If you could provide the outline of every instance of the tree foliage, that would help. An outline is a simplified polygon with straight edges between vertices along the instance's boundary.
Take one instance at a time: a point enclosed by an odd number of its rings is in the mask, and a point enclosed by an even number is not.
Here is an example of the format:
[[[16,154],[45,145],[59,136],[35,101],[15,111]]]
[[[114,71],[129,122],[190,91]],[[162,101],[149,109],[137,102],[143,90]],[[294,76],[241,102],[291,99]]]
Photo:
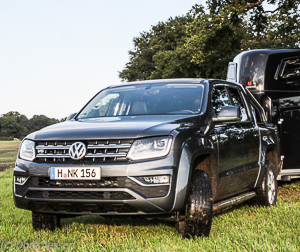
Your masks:
[[[35,131],[40,130],[40,129],[45,127],[59,122],[59,120],[53,118],[49,118],[43,115],[34,115],[31,119],[27,120],[29,119],[24,115],[21,115],[21,114],[17,112],[12,111],[2,115],[0,118],[0,137],[3,138],[17,138],[21,139],[23,138],[28,134]]]
[[[171,76],[176,77],[187,77],[187,73],[190,72],[191,66],[190,61],[184,51],[179,49],[184,46],[186,35],[186,27],[187,23],[192,21],[191,17],[187,15],[188,16],[171,18],[166,22],[160,22],[149,31],[141,33],[139,37],[133,39],[134,45],[134,50],[129,52],[130,60],[123,71],[119,73],[119,77],[124,80],[130,81],[160,78],[167,78]]]
[[[242,0],[208,0],[205,8],[201,5],[196,5],[184,16],[172,18],[165,22],[160,22],[151,28],[149,32],[142,32],[139,37],[133,39],[135,49],[129,52],[130,60],[118,75],[124,81],[128,81],[167,78],[193,77],[216,78],[226,78],[227,65],[239,52],[250,49],[269,48],[299,48],[300,17],[299,6],[300,0],[252,0],[248,1]]]

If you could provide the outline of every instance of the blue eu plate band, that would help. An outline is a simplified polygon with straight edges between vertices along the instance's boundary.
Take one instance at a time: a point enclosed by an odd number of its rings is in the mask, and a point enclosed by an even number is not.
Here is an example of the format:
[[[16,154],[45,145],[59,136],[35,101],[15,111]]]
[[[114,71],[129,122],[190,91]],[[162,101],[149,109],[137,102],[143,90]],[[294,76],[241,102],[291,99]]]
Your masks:
[[[55,179],[55,169],[56,168],[52,167],[50,169],[50,179]]]

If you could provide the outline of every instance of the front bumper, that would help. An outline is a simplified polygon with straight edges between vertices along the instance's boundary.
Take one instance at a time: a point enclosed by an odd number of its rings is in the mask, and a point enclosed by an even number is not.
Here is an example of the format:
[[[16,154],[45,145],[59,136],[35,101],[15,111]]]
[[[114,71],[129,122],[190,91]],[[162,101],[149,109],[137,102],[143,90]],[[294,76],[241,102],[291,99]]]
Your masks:
[[[21,185],[14,182],[14,200],[16,207],[33,211],[50,213],[65,214],[74,214],[78,215],[85,214],[115,215],[134,214],[158,214],[167,213],[171,211],[174,205],[176,181],[178,167],[174,165],[174,161],[170,156],[163,158],[149,161],[113,164],[100,164],[101,170],[101,180],[97,181],[88,181],[50,180],[49,175],[50,168],[54,166],[62,166],[61,164],[44,164],[25,161],[18,159],[14,172],[14,176],[22,176],[26,177],[26,181]],[[170,183],[166,184],[146,184],[141,182],[139,177],[144,176],[158,176],[160,175],[166,175],[170,176]],[[67,164],[63,166],[72,168],[72,164]],[[88,167],[87,163],[81,166]]]

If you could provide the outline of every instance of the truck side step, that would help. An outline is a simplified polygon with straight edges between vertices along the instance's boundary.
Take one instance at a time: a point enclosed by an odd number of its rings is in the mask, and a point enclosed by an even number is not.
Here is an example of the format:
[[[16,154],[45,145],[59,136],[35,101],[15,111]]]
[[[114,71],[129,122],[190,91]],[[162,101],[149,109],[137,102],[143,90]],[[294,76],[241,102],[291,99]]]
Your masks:
[[[230,198],[226,200],[213,204],[213,210],[214,212],[234,205],[250,199],[256,196],[256,194],[253,190],[252,192],[248,192],[232,198]]]

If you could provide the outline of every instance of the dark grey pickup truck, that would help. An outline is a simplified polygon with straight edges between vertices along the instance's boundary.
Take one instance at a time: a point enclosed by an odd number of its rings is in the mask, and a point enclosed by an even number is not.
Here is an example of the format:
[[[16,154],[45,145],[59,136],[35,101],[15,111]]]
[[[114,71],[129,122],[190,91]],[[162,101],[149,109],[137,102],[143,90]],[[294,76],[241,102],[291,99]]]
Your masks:
[[[50,126],[29,135],[22,141],[14,171],[14,200],[16,207],[32,210],[32,224],[35,229],[47,228],[52,229],[59,227],[60,218],[86,214],[107,215],[150,215],[174,221],[177,230],[183,237],[192,236],[209,235],[213,212],[251,198],[258,204],[266,206],[276,205],[277,196],[277,177],[280,167],[276,126],[266,122],[263,109],[251,94],[239,84],[218,80],[190,79],[163,80],[135,82],[107,88],[100,92],[78,113],[69,117],[66,122]]]

